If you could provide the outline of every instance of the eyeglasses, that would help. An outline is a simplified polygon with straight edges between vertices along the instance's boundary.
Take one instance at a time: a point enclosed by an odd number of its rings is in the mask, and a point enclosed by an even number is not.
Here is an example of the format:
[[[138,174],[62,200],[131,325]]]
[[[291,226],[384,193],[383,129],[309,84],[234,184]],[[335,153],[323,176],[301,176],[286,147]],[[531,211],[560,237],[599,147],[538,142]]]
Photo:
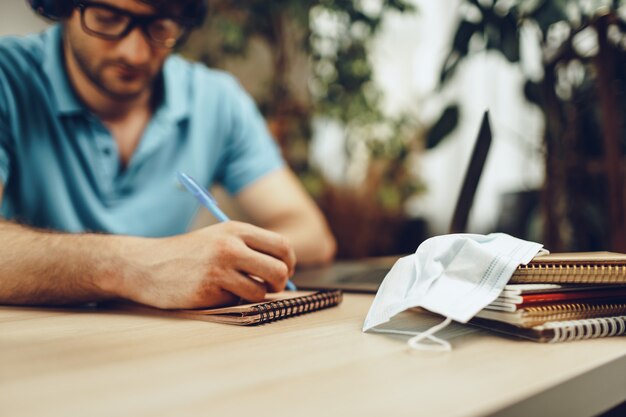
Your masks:
[[[180,43],[187,36],[190,26],[181,21],[171,17],[160,15],[138,15],[105,3],[80,1],[75,1],[75,6],[80,10],[82,27],[84,31],[91,35],[108,40],[119,40],[125,37],[136,27],[140,27],[149,41],[157,46],[170,49]]]

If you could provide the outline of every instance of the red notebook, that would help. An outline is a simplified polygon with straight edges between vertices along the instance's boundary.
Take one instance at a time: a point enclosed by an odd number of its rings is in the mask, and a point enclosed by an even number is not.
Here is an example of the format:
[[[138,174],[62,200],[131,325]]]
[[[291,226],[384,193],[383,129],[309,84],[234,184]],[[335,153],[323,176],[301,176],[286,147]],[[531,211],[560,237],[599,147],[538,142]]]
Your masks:
[[[542,291],[538,285],[533,286],[521,285],[507,285],[498,298],[485,308],[487,309],[505,311],[514,311],[526,307],[577,302],[626,302],[626,286],[608,286],[604,285],[594,286],[571,285],[565,286],[553,286],[546,288]]]

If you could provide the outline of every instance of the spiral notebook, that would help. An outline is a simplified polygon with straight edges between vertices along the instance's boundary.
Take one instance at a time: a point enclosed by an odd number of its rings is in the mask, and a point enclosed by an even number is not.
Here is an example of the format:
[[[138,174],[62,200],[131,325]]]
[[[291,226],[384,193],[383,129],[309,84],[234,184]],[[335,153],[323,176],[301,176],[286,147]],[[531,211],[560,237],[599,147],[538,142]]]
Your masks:
[[[265,302],[244,304],[225,307],[204,309],[166,310],[153,308],[137,304],[126,303],[116,304],[114,308],[160,316],[182,318],[206,321],[218,323],[247,326],[252,325],[258,325],[304,314],[332,307],[341,303],[343,298],[341,290],[309,292],[299,291],[285,291],[280,293],[268,294]]]
[[[602,317],[621,315],[626,315],[626,302],[622,300],[618,302],[606,302],[572,303],[558,304],[523,308],[513,312],[497,311],[485,309],[478,312],[476,317],[492,320],[527,328],[542,324],[546,322],[553,321],[575,320]]]
[[[607,285],[603,284],[523,284],[506,284],[499,296],[502,297],[511,297],[531,295],[541,294],[573,292],[593,290],[609,290],[626,288],[626,284]]]
[[[581,284],[585,283],[602,284],[616,284],[621,283],[626,284],[626,254],[607,252],[578,252],[574,253],[557,253],[539,256],[535,258],[527,265],[518,266],[509,283],[572,283]]]
[[[529,307],[544,306],[556,304],[590,302],[599,303],[597,302],[614,303],[622,302],[626,304],[626,285],[608,285],[604,284],[600,285],[571,284],[563,285],[541,284],[515,284],[505,286],[505,288],[496,299],[484,308],[489,310],[514,311]],[[546,286],[545,290],[538,290],[542,286]]]
[[[626,335],[626,315],[577,320],[561,321],[552,321],[528,328],[521,327],[506,323],[490,320],[478,318],[473,318],[470,323],[481,328],[512,336],[524,338],[543,343],[553,343],[587,339],[618,336],[622,336]]]

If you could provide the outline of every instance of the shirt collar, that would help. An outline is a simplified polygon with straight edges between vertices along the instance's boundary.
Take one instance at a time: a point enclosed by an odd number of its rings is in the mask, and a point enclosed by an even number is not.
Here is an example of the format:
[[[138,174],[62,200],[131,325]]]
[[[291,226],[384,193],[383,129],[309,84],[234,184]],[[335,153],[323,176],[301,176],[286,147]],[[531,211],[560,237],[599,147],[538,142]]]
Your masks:
[[[53,94],[53,100],[56,101],[58,113],[63,115],[68,114],[84,112],[85,108],[78,99],[68,79],[64,62],[62,35],[62,25],[56,24],[46,31],[43,67],[48,77]]]
[[[163,68],[163,74],[162,78],[163,84],[163,94],[160,105],[158,106],[157,111],[169,119],[176,122],[186,119],[190,116],[191,108],[189,93],[191,83],[187,76],[183,76],[184,69],[181,66],[181,58],[174,56],[169,56],[166,61]]]
[[[57,106],[57,110],[60,115],[66,115],[85,112],[86,108],[77,97],[67,75],[64,59],[63,48],[63,31],[60,24],[56,24],[46,31],[47,36],[45,41],[44,58],[43,66],[49,80]],[[163,94],[156,111],[164,117],[177,122],[189,117],[191,110],[190,102],[187,96],[189,83],[181,75],[180,58],[174,57],[168,57],[163,67]]]

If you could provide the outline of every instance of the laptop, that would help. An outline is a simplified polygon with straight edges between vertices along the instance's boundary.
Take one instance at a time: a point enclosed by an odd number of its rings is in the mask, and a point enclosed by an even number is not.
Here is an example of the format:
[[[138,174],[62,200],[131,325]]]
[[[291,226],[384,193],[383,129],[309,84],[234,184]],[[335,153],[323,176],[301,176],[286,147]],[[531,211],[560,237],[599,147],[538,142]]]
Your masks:
[[[292,280],[298,288],[304,290],[341,289],[347,292],[366,293],[376,293],[382,281],[399,256],[389,256],[359,260],[339,261],[327,266],[306,268],[297,270]],[[488,111],[486,111],[483,116],[481,124],[464,179],[454,210],[449,229],[449,233],[465,233],[469,216],[479,182],[492,141],[492,135]]]

